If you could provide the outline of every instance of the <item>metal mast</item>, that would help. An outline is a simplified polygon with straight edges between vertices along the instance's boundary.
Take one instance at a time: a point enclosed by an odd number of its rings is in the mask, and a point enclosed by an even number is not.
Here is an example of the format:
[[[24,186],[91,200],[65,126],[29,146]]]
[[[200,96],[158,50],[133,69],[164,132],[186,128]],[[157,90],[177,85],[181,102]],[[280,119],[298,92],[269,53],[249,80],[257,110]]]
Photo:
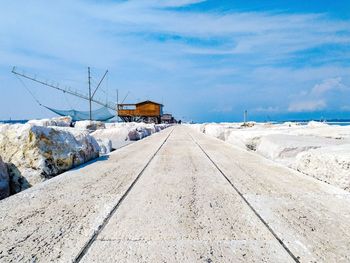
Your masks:
[[[247,119],[248,115],[247,117],[248,113],[246,109],[244,112],[244,125],[247,121]]]
[[[91,122],[92,118],[92,103],[91,98],[92,100],[91,91],[91,80],[90,71],[90,67],[88,67],[88,79],[89,95],[89,118]]]
[[[93,102],[100,105],[110,109],[114,111],[116,107],[115,103],[110,102],[106,102],[106,103],[94,98],[94,96],[97,90],[102,82],[108,71],[108,69],[101,80],[99,84],[94,91],[92,95],[91,94],[91,82],[89,85],[89,95],[86,95],[79,92],[68,87],[64,88],[65,87],[60,87],[59,84],[51,84],[46,81],[35,78],[37,77],[30,76],[20,72],[16,71],[16,67],[13,67],[12,72],[14,74],[25,78],[41,84],[49,87],[80,98],[87,100],[91,103],[92,102]],[[90,77],[91,77],[89,72],[89,83],[90,81]]]
[[[116,108],[117,114],[117,122],[119,122],[119,90],[118,89],[116,90],[117,94],[117,110]]]

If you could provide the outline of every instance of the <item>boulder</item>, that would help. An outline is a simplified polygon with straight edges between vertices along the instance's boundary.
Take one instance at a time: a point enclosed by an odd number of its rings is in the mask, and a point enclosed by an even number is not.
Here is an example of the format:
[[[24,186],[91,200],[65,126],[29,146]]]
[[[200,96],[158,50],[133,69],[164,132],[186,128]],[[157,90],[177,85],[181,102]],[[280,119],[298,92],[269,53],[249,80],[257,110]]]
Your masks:
[[[0,159],[0,200],[9,196],[10,192],[9,183],[9,176],[6,164],[3,162],[1,156]]]
[[[44,127],[50,126],[69,127],[72,125],[72,118],[69,116],[65,116],[61,117],[57,117],[49,119],[31,120],[27,122],[29,124],[35,126],[46,126]]]
[[[254,122],[246,122],[242,124],[241,127],[245,128],[249,128],[254,127],[256,123]]]
[[[96,139],[96,140],[98,144],[100,149],[99,154],[101,155],[105,155],[109,153],[113,150],[112,143],[112,141],[106,138],[107,139]]]
[[[99,143],[101,150],[100,154],[104,154],[114,149],[117,149],[121,147],[131,143],[132,141],[136,141],[144,138],[152,134],[160,131],[170,126],[166,124],[154,124],[136,123],[130,122],[132,123],[107,123],[105,129],[100,129],[93,132],[91,134],[97,141]]]
[[[204,133],[206,134],[222,140],[225,140],[225,127],[219,124],[208,124],[205,126]]]
[[[303,152],[297,155],[295,168],[299,171],[306,174],[335,186],[339,187],[345,190],[350,191],[350,144],[344,144],[344,145],[324,147]]]
[[[80,129],[92,130],[93,131],[100,129],[105,129],[105,123],[100,121],[93,121],[86,120],[82,121],[77,121],[74,126],[75,128]]]
[[[307,127],[311,128],[326,127],[329,125],[323,122],[314,121],[310,121],[309,123],[308,121]]]
[[[17,124],[13,125],[0,125],[0,151],[5,162],[8,163],[8,168],[10,176],[10,183],[11,193],[16,193],[45,180],[99,156],[99,146],[95,139],[89,135],[88,131],[80,131],[73,128],[65,127],[49,127],[35,126],[32,124]]]
[[[301,136],[282,134],[269,134],[261,137],[257,146],[256,151],[260,154],[269,159],[281,162],[289,166],[293,166],[295,161],[296,156],[300,153],[311,149],[315,149],[326,146],[337,145],[341,143],[341,141],[333,139],[311,136]]]
[[[109,126],[109,128],[97,130],[91,133],[90,135],[92,136],[99,142],[100,146],[103,144],[102,148],[104,147],[108,148],[110,146],[109,152],[110,151],[114,149],[117,149],[129,143],[129,139],[128,134],[129,134],[129,130],[127,127],[123,126]],[[110,141],[110,143],[105,144],[107,143],[105,142]]]

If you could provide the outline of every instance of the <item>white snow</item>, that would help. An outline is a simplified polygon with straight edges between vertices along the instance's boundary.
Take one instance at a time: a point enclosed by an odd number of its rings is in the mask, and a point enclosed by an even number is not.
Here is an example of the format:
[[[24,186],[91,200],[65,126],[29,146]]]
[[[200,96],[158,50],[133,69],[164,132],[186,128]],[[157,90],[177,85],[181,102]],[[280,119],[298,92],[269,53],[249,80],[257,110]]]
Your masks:
[[[78,129],[88,130],[92,130],[103,129],[105,128],[105,123],[100,121],[95,121],[85,120],[83,121],[79,121],[75,122],[75,123],[74,127]]]
[[[67,127],[71,126],[72,120],[72,118],[68,116],[63,116],[65,117],[57,117],[49,119],[31,120],[27,122],[29,124],[35,126],[56,126]]]
[[[0,125],[0,142],[1,156],[8,165],[12,185],[11,188],[14,192],[18,192],[54,176],[76,166],[86,162],[99,156],[100,149],[95,139],[86,131],[75,130],[74,128],[67,127],[47,126],[37,126],[27,123],[28,124]]]
[[[295,163],[295,168],[300,171],[313,177],[339,187],[348,191],[350,191],[350,144],[345,144],[343,145],[324,147],[317,149],[309,150],[301,153],[297,155]]]
[[[106,123],[95,121],[82,121],[76,122],[73,128],[70,117],[60,117],[51,119],[33,120],[29,121],[25,124],[0,124],[0,155],[7,166],[0,160],[0,195],[6,195],[6,182],[10,181],[10,188],[16,193],[48,179],[81,164],[117,149],[123,146],[146,137],[169,126],[165,124],[125,123]],[[9,172],[9,175],[5,174],[5,166]]]
[[[349,191],[349,184],[350,172],[349,168],[350,162],[349,158],[350,150],[350,126],[340,126],[312,121],[306,125],[290,122],[280,124],[262,123],[249,123],[249,125],[244,125],[241,123],[218,123],[198,124],[188,125],[193,129],[225,141],[238,147],[253,151],[265,157],[311,176]]]
[[[299,153],[306,151],[310,149],[315,149],[327,146],[338,145],[341,143],[339,140],[320,137],[312,136],[299,135],[279,134],[269,134],[261,137],[257,146],[256,152],[262,155],[267,158],[283,163],[289,166],[293,166],[295,158]]]
[[[136,123],[130,122],[132,123],[106,123],[106,128],[97,130],[91,133],[91,134],[97,141],[100,145],[101,148],[106,149],[105,154],[114,149],[117,149],[130,143],[144,138],[151,135],[156,132],[158,132],[169,126],[164,124],[156,124]],[[109,139],[110,143],[107,143]]]

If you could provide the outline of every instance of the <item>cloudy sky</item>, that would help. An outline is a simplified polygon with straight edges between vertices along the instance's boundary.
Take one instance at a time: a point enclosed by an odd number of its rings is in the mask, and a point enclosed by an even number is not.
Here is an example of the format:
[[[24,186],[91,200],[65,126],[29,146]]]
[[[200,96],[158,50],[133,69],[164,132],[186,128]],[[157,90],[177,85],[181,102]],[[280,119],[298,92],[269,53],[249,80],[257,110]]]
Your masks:
[[[57,82],[62,86],[69,86],[84,93],[87,91],[87,67],[91,66],[93,87],[106,70],[110,71],[97,96],[103,100],[116,101],[116,89],[122,98],[129,92],[126,102],[134,102],[149,99],[165,103],[165,111],[172,112],[176,117],[197,121],[242,121],[244,110],[248,110],[249,118],[262,121],[267,120],[318,118],[350,118],[350,0],[310,0],[306,1],[284,0],[153,0],[111,1],[71,0],[51,1],[6,0],[1,2],[0,15],[0,119],[22,119],[47,117],[54,115],[38,105],[27,88],[44,104],[53,108],[88,110],[88,103],[28,81],[22,82],[10,72],[14,65],[19,70],[46,80]]]

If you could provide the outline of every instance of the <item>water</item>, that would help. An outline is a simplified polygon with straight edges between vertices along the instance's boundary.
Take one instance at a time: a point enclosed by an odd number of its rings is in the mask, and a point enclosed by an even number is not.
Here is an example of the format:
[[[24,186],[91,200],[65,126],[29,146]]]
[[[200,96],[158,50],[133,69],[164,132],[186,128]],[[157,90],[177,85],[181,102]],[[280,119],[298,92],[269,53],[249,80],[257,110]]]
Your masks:
[[[322,122],[329,125],[333,125],[346,126],[350,125],[350,121],[348,120],[335,120],[323,121],[315,120],[315,121],[320,122]],[[286,122],[293,122],[298,123],[302,125],[306,125],[311,121],[313,121],[314,120],[288,120],[284,121],[279,121],[273,122],[271,123],[282,124]]]
[[[350,125],[350,122],[327,122],[327,124],[332,125],[346,126]]]
[[[336,120],[332,121],[326,121],[325,123],[329,125],[333,125],[346,126],[350,125],[350,120]],[[29,120],[0,120],[0,123],[15,124],[23,124],[27,122]],[[289,122],[295,122],[299,123],[303,125],[306,125],[310,120],[303,120],[299,121],[295,120],[291,121],[290,120],[286,121],[281,121],[271,122],[273,123],[282,124],[280,123]]]
[[[29,120],[0,120],[0,123],[11,124],[23,124],[27,122]]]

